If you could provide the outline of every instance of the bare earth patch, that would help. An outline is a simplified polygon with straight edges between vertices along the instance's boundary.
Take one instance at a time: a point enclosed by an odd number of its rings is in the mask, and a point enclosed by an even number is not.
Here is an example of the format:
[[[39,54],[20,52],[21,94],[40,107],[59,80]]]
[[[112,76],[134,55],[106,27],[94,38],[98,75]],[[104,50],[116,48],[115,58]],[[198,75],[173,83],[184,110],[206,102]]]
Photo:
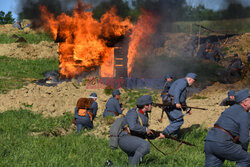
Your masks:
[[[40,86],[36,84],[30,84],[21,89],[16,90],[12,90],[6,94],[0,94],[0,111],[3,112],[12,109],[27,108],[33,111],[40,113],[40,112],[45,116],[58,116],[62,115],[67,112],[74,113],[74,108],[78,99],[81,97],[88,97],[91,92],[95,92],[98,94],[98,98],[97,102],[99,107],[97,117],[94,122],[95,128],[87,133],[90,134],[101,137],[108,137],[109,126],[105,120],[102,116],[107,101],[110,96],[108,96],[104,93],[103,89],[88,89],[81,82],[77,87],[74,82],[64,82],[58,85],[54,87]],[[219,104],[227,95],[228,90],[233,89],[238,90],[242,88],[249,87],[249,80],[245,80],[245,81],[234,84],[224,84],[216,83],[213,85],[202,91],[199,95],[200,96],[206,97],[206,99],[195,99],[190,97],[187,101],[189,106],[193,106],[207,108],[207,111],[197,110],[193,110],[193,114],[185,116],[185,120],[184,124],[181,128],[186,128],[191,126],[195,124],[201,125],[205,127],[211,127],[215,122],[226,107],[219,106]],[[163,123],[159,123],[158,120],[161,115],[161,108],[153,108],[149,121],[150,123],[150,128],[158,130],[163,130],[169,123],[165,113]],[[72,129],[75,130],[74,126],[66,131],[72,132]],[[121,89],[123,95],[125,95],[124,89]],[[128,108],[123,112],[125,113],[129,110]],[[63,134],[68,134],[68,132],[63,132]],[[36,133],[31,135],[37,135]],[[48,134],[51,136],[52,134]],[[160,95],[159,100],[160,102]]]
[[[11,57],[23,59],[28,59],[47,58],[54,59],[58,58],[58,52],[57,54],[58,46],[56,43],[52,42],[43,41],[38,44],[17,43],[5,44],[0,44],[0,54],[9,57]]]

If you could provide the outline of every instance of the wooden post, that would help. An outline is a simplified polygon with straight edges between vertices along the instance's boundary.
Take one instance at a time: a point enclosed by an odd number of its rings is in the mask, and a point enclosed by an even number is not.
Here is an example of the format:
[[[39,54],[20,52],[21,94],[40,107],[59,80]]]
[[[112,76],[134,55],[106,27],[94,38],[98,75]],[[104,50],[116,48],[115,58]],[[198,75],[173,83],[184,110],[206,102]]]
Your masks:
[[[198,39],[198,50],[200,47],[200,34],[201,26],[199,26],[199,30]]]
[[[192,22],[190,25],[190,34],[192,34]]]
[[[196,53],[196,57],[197,55],[197,54],[200,48],[200,34],[201,26],[199,26],[198,40],[198,45]]]

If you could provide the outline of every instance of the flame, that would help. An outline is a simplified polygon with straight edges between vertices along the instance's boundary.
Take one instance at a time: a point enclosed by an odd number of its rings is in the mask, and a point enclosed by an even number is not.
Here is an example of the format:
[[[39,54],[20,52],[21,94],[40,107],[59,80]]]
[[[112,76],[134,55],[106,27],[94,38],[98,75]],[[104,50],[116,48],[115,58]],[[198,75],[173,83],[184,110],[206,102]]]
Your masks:
[[[101,65],[101,77],[114,77],[114,45],[121,37],[125,36],[128,31],[134,27],[127,17],[125,20],[117,16],[115,8],[111,9],[101,17],[100,21],[94,20],[92,11],[85,11],[90,8],[90,6],[78,1],[76,7],[74,8],[72,16],[69,16],[63,13],[56,17],[51,13],[47,10],[45,6],[40,6],[41,14],[42,12],[41,18],[44,23],[44,26],[46,30],[50,31],[56,41],[59,40],[59,49],[58,49],[60,65],[59,66],[61,76],[63,76],[67,78],[71,78],[84,72],[89,71],[95,70]]]
[[[139,18],[136,24],[133,28],[132,30],[132,34],[130,35],[130,39],[128,53],[128,57],[127,55],[128,61],[128,65],[127,63],[128,71],[128,76],[131,77],[131,72],[134,65],[134,62],[135,58],[140,56],[139,51],[145,52],[148,48],[150,44],[150,42],[146,39],[149,39],[153,33],[154,34],[156,32],[157,24],[159,21],[159,17],[154,16],[151,12],[148,12],[143,10],[142,13],[142,14]]]

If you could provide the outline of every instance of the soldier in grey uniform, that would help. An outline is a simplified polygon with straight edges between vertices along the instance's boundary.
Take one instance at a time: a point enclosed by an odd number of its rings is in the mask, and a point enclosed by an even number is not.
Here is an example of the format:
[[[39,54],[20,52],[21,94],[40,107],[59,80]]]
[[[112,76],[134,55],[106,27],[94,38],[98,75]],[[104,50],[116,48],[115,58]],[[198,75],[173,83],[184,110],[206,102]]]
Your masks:
[[[244,68],[244,66],[241,60],[238,56],[238,54],[236,54],[235,53],[234,58],[229,66],[227,70],[228,70],[229,75],[233,77],[240,77],[241,75],[241,73]]]
[[[227,105],[231,106],[235,104],[235,91],[234,90],[230,90],[228,93],[228,97],[223,100],[220,105],[221,106],[229,106]]]
[[[93,100],[92,105],[91,103],[91,107],[89,111],[93,114],[92,121],[89,115],[88,114],[85,116],[80,116],[78,113],[78,109],[76,106],[75,111],[75,118],[77,129],[77,133],[78,133],[84,128],[88,129],[92,129],[93,127],[93,121],[96,116],[98,108],[98,105],[96,101],[97,99],[97,95],[95,92],[91,93],[89,98],[92,98]]]
[[[121,93],[120,92],[117,88],[116,90],[113,90],[112,95],[112,96],[108,101],[106,104],[106,107],[103,114],[103,117],[112,116],[117,116],[121,114],[122,114],[122,112],[124,109],[121,105],[119,101]]]
[[[123,121],[122,126],[124,130],[120,133],[119,138],[119,146],[128,156],[129,161],[132,166],[136,166],[138,163],[142,158],[143,157],[150,152],[150,144],[146,141],[144,140],[146,135],[147,134],[153,134],[151,130],[147,128],[149,126],[148,121],[148,112],[150,112],[152,107],[152,97],[149,95],[144,95],[139,98],[137,102],[137,108],[134,108],[128,111]]]
[[[250,121],[249,108],[250,110],[250,95],[247,89],[243,89],[235,94],[236,104],[226,109],[221,115],[215,124],[213,128],[210,129],[205,139],[205,146],[204,148],[206,160],[205,161],[205,167],[222,167],[224,160],[236,161],[237,165],[235,166],[244,167],[250,167],[250,154],[246,151],[248,150]]]
[[[162,93],[161,92],[162,101],[164,101],[164,100],[167,96],[170,88],[173,82],[172,83],[173,79],[173,76],[170,74],[166,74],[164,77],[165,82],[163,86]]]
[[[171,86],[169,92],[170,95],[173,96],[173,106],[175,106],[174,108],[166,110],[166,113],[170,122],[170,123],[164,130],[162,134],[161,132],[160,138],[164,138],[165,136],[163,135],[164,133],[169,135],[174,134],[172,135],[177,136],[177,134],[181,126],[184,122],[182,110],[182,104],[186,105],[187,91],[187,87],[192,85],[195,81],[197,76],[195,73],[188,73],[185,78],[182,78],[175,81]]]

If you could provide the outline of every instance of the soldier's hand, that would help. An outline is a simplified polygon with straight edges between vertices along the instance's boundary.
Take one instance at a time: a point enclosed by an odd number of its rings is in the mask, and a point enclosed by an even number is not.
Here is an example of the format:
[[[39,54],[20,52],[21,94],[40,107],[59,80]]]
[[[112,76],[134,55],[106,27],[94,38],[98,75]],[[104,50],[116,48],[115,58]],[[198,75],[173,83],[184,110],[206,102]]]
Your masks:
[[[122,107],[121,109],[123,112],[125,108]]]
[[[147,127],[147,135],[152,134],[154,133],[149,129]]]
[[[165,137],[165,135],[161,133],[160,134],[158,138],[159,139],[164,139]]]
[[[186,113],[190,115],[193,113],[190,111],[188,112]]]
[[[181,108],[181,104],[179,103],[177,103],[176,106],[176,108]]]

